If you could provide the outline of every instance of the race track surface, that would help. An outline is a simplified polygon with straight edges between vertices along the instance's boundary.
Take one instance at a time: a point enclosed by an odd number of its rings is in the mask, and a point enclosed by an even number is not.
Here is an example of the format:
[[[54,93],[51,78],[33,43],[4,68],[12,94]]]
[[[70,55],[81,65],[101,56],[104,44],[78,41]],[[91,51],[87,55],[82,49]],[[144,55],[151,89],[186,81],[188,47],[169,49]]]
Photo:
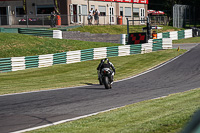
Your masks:
[[[113,83],[113,89],[107,90],[102,86],[98,85],[91,85],[83,87],[61,89],[59,90],[48,91],[14,95],[0,96],[0,129],[1,133],[5,133],[25,129],[42,125],[66,119],[72,118],[105,110],[112,108],[134,103],[149,99],[155,98],[168,95],[174,93],[181,92],[200,87],[200,45],[198,45],[192,49],[188,52],[175,60],[155,70],[135,78]]]

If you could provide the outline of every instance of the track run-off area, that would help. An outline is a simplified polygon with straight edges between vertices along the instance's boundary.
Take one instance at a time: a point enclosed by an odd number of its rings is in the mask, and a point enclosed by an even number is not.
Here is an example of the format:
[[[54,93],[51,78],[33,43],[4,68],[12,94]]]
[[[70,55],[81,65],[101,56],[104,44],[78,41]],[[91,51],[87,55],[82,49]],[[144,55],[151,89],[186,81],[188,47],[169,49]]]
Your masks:
[[[59,89],[57,90],[43,91],[28,93],[5,95],[0,96],[0,129],[1,133],[13,132],[40,126],[54,123],[63,120],[71,119],[103,111],[146,100],[166,96],[175,93],[182,92],[196,88],[200,88],[200,45],[191,45],[189,47],[185,45],[189,49],[193,46],[193,48],[184,54],[170,61],[144,73],[125,80],[118,81],[113,84],[113,89],[106,90],[103,86],[97,85],[91,85],[79,87],[67,88]],[[178,48],[178,45],[174,46]]]

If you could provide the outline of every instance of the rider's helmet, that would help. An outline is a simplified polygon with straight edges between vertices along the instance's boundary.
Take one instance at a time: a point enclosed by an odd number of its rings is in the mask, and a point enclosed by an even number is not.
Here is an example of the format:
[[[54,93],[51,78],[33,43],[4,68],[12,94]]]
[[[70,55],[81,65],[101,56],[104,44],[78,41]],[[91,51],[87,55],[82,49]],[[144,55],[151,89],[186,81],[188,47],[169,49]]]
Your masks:
[[[103,60],[102,58],[101,63],[104,63],[104,59]]]
[[[109,63],[109,59],[107,58],[106,57],[104,63],[108,63],[107,64]]]

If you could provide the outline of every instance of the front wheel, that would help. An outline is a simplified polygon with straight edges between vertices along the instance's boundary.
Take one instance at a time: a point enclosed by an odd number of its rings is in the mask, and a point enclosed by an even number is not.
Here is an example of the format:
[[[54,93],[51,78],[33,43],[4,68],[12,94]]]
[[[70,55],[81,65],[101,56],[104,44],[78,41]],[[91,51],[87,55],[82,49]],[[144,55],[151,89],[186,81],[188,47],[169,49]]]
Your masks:
[[[109,80],[107,76],[105,77],[104,78],[104,85],[106,89],[111,89],[112,87],[111,82],[110,84]]]
[[[103,85],[102,80],[103,79],[99,78],[99,84],[102,85]]]

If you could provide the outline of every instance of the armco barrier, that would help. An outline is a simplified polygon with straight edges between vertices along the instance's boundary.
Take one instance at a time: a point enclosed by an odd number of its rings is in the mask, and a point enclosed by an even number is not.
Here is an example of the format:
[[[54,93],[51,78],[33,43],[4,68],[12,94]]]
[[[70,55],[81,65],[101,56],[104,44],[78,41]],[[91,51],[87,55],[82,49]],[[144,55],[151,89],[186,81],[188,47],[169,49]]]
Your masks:
[[[62,39],[62,31],[58,30],[53,30],[53,38]]]
[[[178,31],[178,41],[180,39],[184,39],[185,37],[185,31],[183,29],[182,31]]]
[[[73,51],[71,51],[60,53],[51,54],[34,56],[18,57],[4,58],[0,58],[0,72],[5,72],[22,70],[30,68],[38,68],[51,66],[57,64],[67,64],[97,59],[100,59],[108,57],[125,56],[133,54],[139,54],[149,52],[153,49],[154,51],[162,49],[162,39],[158,39],[154,41],[150,40],[149,43],[144,44],[130,45],[120,46],[106,47],[89,49]]]
[[[108,57],[107,56],[107,47],[102,47],[100,48],[94,48],[94,59],[100,59]]]
[[[141,45],[141,53],[144,54],[142,53],[147,53],[152,52],[153,44],[153,39],[151,39],[147,42],[149,43],[145,43]]]
[[[189,38],[193,37],[192,34],[192,29],[186,29],[188,30],[176,31],[162,33],[158,33],[157,37],[159,38],[157,39],[166,38],[172,38],[170,39],[175,40]]]
[[[18,28],[0,28],[0,32],[5,33],[18,33]]]
[[[39,56],[29,56],[25,57],[25,65],[26,67],[25,66],[26,69],[31,68],[37,68],[39,65]]]
[[[49,37],[53,37],[53,30],[40,29],[36,28],[38,29],[30,28],[19,28],[18,31],[18,33],[28,35],[40,36]]]
[[[172,49],[172,39],[170,38],[163,38],[162,41],[162,49]]]
[[[11,60],[12,64],[11,65],[12,67],[12,71],[24,70],[25,68],[25,57],[12,57]]]
[[[118,56],[118,46],[113,46],[115,47],[107,47],[107,57],[113,57]]]
[[[130,52],[131,56],[133,54],[140,54],[142,50],[141,51],[142,45],[143,44],[139,44],[135,45],[130,45]]]
[[[162,38],[170,38],[170,33],[168,32],[164,32],[166,33],[162,33]]]
[[[45,29],[31,28],[18,28],[18,33],[28,35],[38,36],[49,37],[60,39],[62,39],[62,31],[60,30],[49,30]]]
[[[66,56],[66,52],[62,52],[64,53],[57,53],[53,55],[53,65],[60,64],[66,64],[67,61],[66,58],[67,60]]]
[[[78,51],[71,51],[67,52],[67,58],[66,61],[67,59],[67,64],[72,63],[81,62],[81,50],[76,50]]]
[[[93,60],[94,54],[94,49],[87,49],[85,50],[81,50],[81,61],[84,61]]]
[[[17,33],[29,35],[39,36],[50,37],[61,39],[62,39],[62,31],[68,31],[66,30],[71,29],[81,27],[81,25],[78,25],[74,26],[70,26],[59,28],[57,29],[59,30],[47,30],[49,29],[45,27],[29,28],[0,28],[0,32],[7,33]]]
[[[153,42],[153,46],[152,51],[157,51],[162,49],[162,39],[154,39]]]
[[[189,30],[185,30],[185,38],[189,38],[193,37],[193,34],[192,29],[187,29]]]
[[[12,66],[11,65],[12,63],[11,58],[0,58],[0,72],[7,72],[12,71]]]
[[[172,31],[174,32],[169,32],[170,36],[168,37],[171,38],[173,40],[178,40],[178,31]]]
[[[38,68],[51,66],[53,65],[53,54],[49,54],[47,55],[40,55],[39,58],[39,63],[38,61],[39,65],[38,67],[40,67]]]
[[[146,53],[163,49],[171,49],[172,47],[172,40],[177,39],[188,38],[192,37],[192,30],[183,30],[185,31],[180,31],[164,33],[158,34],[158,37],[164,37],[160,39],[149,40],[149,42],[144,44],[130,45],[121,46],[107,47],[98,48],[82,50],[72,51],[60,53],[44,55],[33,56],[19,57],[4,58],[0,58],[0,72],[8,72],[13,71],[22,70],[30,68],[46,67],[51,66],[57,64],[66,64],[73,63],[90,60],[106,58],[107,57],[124,56],[128,55]]]

